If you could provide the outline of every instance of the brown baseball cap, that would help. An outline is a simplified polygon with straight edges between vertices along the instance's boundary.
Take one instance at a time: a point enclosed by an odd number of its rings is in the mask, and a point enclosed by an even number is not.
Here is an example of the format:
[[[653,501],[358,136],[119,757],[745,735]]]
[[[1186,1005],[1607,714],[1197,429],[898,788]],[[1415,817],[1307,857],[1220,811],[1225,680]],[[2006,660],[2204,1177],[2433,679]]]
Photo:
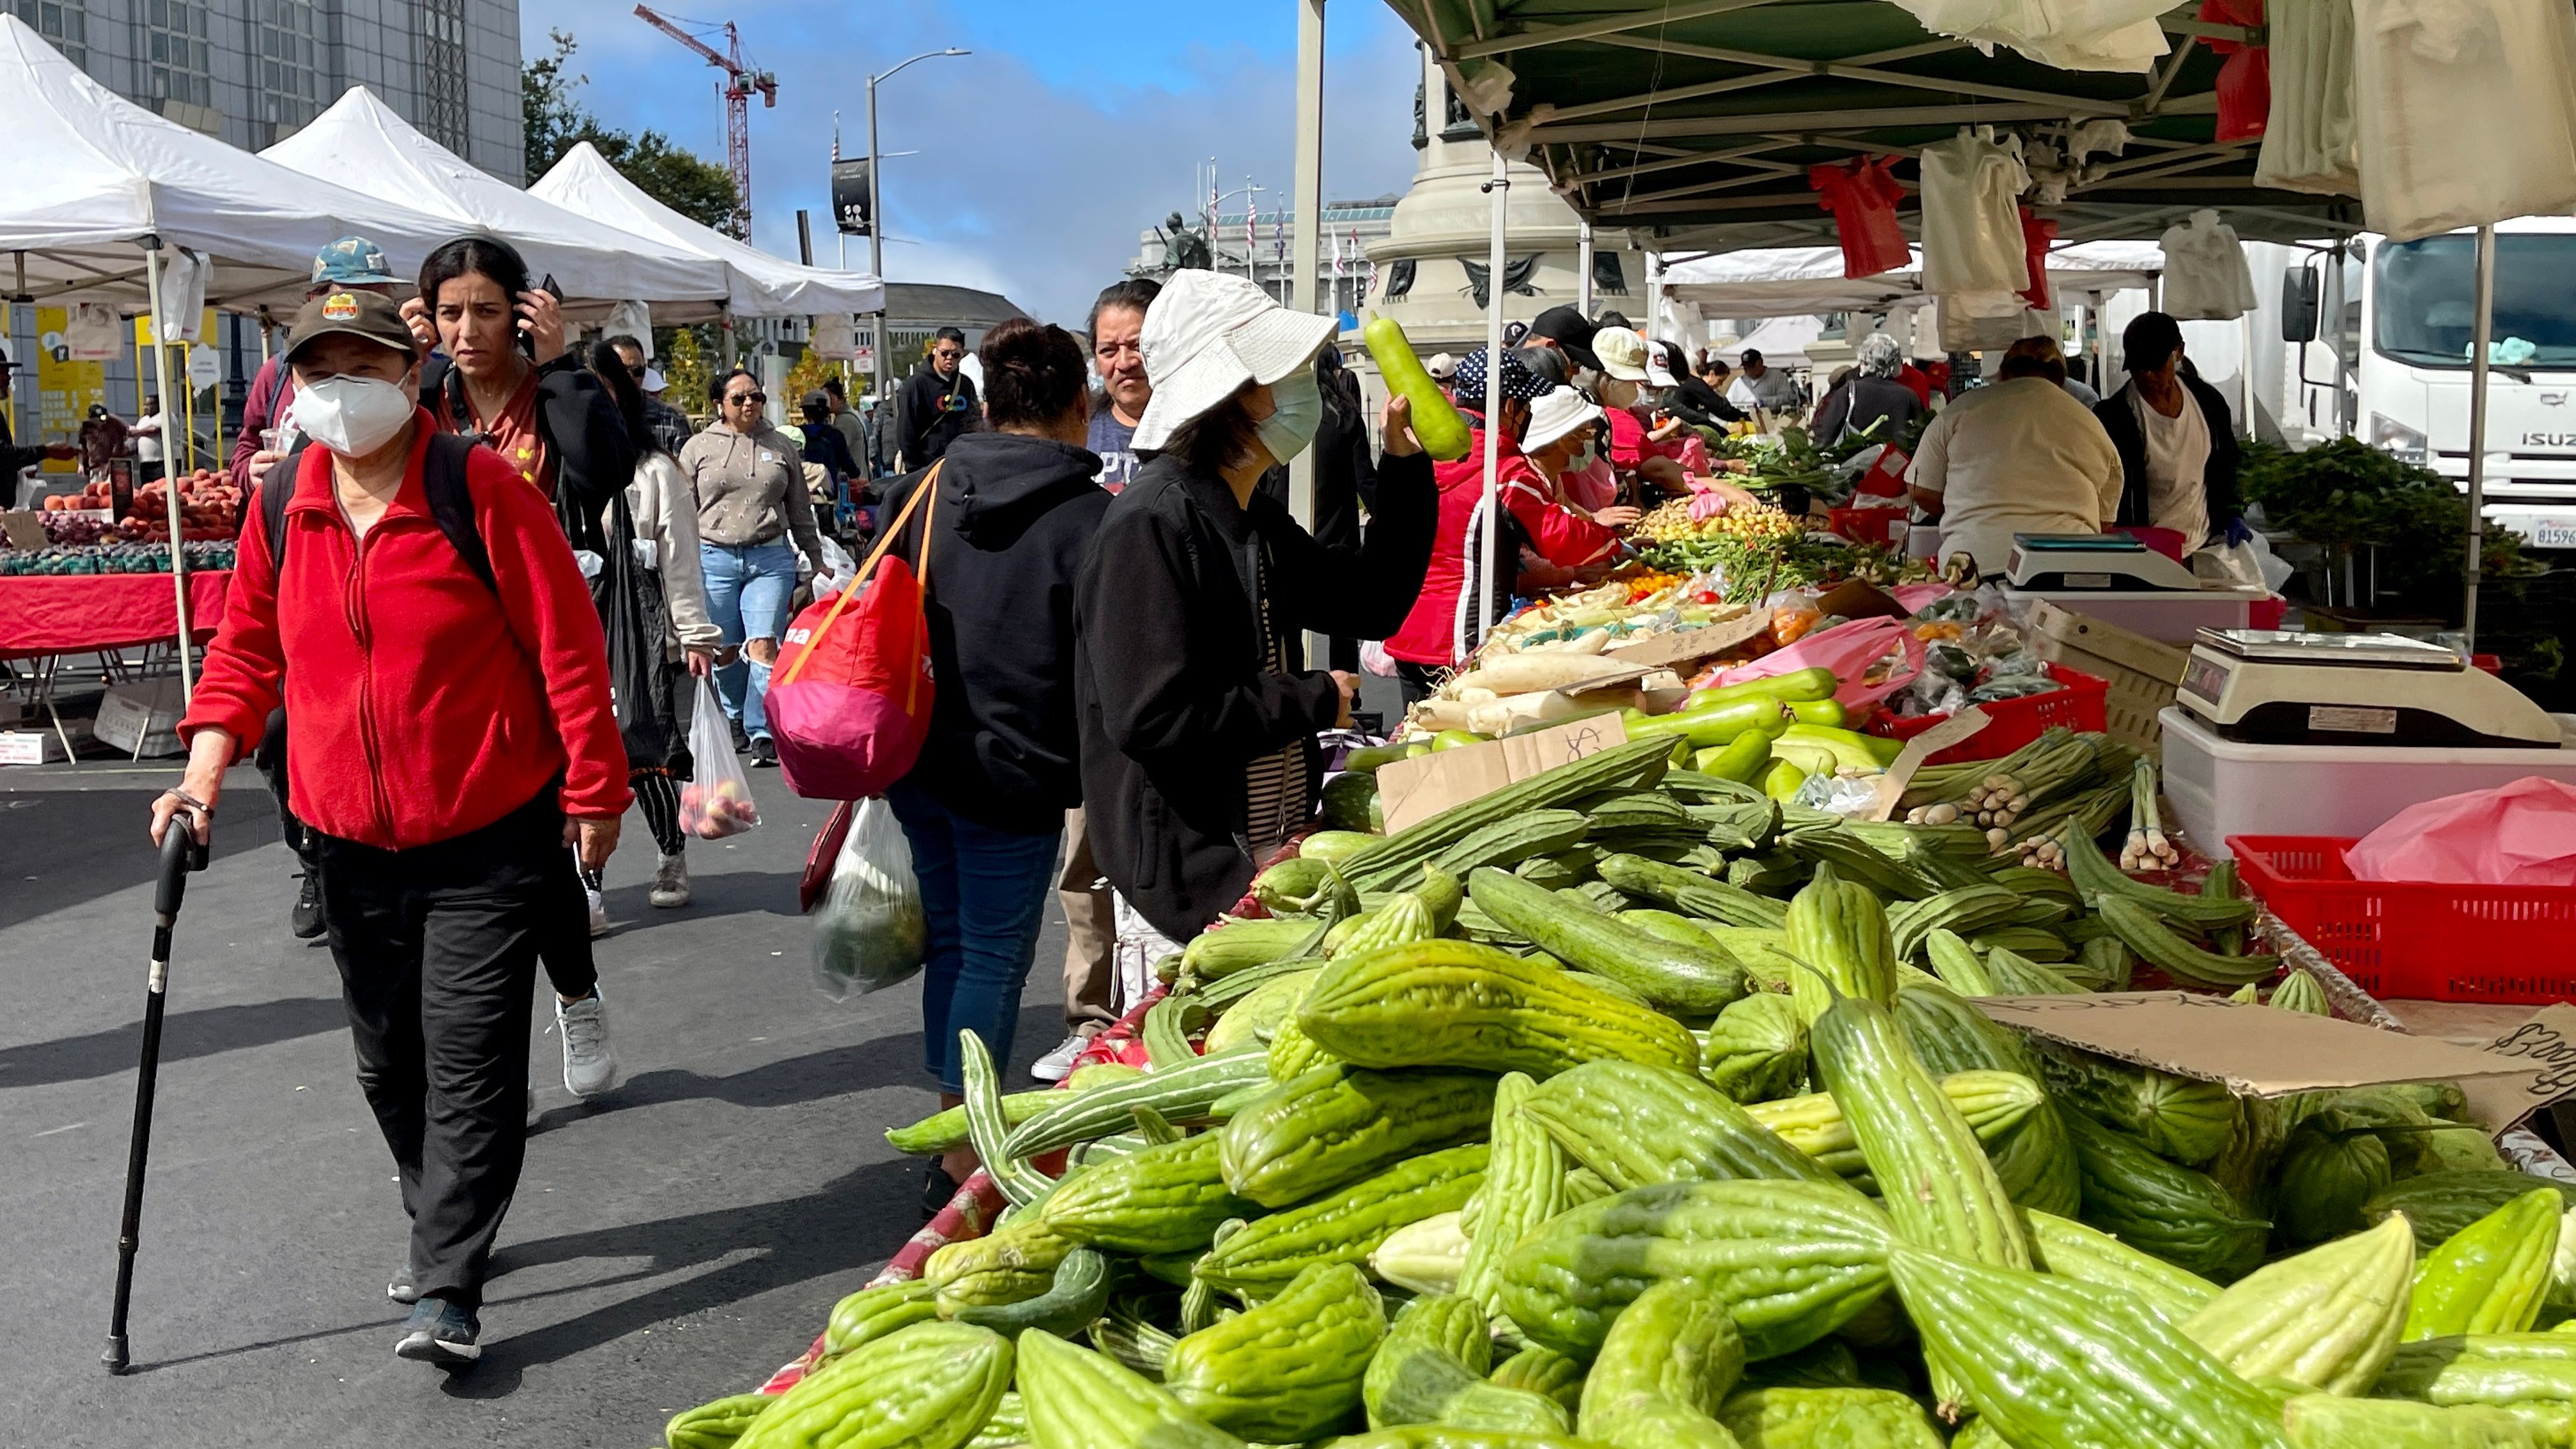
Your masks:
[[[402,319],[397,302],[374,292],[337,288],[308,300],[296,314],[284,355],[289,362],[312,341],[335,334],[362,338],[417,358],[419,348],[408,324]]]

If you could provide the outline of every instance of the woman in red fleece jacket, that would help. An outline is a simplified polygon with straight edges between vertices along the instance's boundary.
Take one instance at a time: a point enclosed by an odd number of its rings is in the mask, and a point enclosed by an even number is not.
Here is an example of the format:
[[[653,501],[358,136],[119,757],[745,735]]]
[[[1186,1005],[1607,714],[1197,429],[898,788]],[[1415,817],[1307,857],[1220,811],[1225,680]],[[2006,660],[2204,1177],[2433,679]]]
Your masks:
[[[416,1304],[396,1352],[456,1368],[476,1361],[481,1280],[524,1156],[529,1016],[540,942],[584,910],[569,843],[592,869],[612,852],[630,797],[599,618],[550,502],[495,453],[440,434],[418,402],[419,352],[390,299],[333,290],[301,309],[285,355],[298,387],[297,424],[310,439],[283,514],[283,564],[275,567],[264,516],[249,516],[225,618],[180,731],[190,750],[184,781],[153,804],[155,843],[179,815],[205,840],[228,766],[254,745],[282,697],[297,736],[289,767],[292,807],[317,835],[329,940],[341,974],[362,1087],[396,1160],[412,1234],[389,1297]],[[442,523],[433,490],[470,511],[472,536]],[[475,541],[488,558],[480,568],[464,552]]]

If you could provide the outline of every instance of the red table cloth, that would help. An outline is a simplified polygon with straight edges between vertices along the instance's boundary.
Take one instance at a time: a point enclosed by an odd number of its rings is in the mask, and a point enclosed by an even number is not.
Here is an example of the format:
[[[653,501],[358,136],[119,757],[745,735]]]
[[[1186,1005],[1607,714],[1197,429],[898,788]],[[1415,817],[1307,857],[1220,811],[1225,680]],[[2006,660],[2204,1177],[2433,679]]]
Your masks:
[[[129,647],[176,638],[175,590],[168,574],[0,576],[0,660]],[[231,570],[194,571],[189,575],[192,635],[200,642],[211,638],[222,621]]]

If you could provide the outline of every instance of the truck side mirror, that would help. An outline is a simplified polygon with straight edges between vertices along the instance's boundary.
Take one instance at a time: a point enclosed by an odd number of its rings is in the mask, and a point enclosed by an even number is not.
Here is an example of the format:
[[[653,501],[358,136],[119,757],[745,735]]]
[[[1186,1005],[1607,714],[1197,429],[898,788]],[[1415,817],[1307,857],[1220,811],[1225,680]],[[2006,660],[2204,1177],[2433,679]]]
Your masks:
[[[2302,344],[2315,341],[2318,335],[2321,309],[2321,274],[2313,267],[2283,273],[2281,301],[2281,337],[2284,342]]]

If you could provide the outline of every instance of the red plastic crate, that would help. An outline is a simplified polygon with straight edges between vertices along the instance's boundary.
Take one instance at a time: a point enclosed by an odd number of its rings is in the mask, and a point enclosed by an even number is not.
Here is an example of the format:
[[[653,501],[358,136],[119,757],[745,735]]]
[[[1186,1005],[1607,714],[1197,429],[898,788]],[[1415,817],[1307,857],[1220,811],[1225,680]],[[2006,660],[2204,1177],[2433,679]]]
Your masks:
[[[2448,883],[2364,881],[2353,878],[2344,858],[2353,838],[2233,836],[2227,840],[2247,889],[2354,981],[2376,998],[2542,1005],[2576,995],[2576,957],[2566,950],[2571,931],[2576,933],[2576,888],[2491,886]]]
[[[2046,665],[2050,677],[2067,687],[2054,691],[1980,705],[1991,721],[1972,738],[1930,755],[1925,763],[1935,765],[2000,758],[2039,739],[2048,728],[2061,726],[2080,732],[2106,732],[2108,682],[2098,677],[2053,663]],[[1901,741],[1926,732],[1949,718],[1946,713],[1907,717],[1880,712],[1864,727],[1868,733]]]
[[[1829,531],[1857,542],[1903,548],[1909,524],[1909,510],[1901,507],[1872,506],[1868,507],[1834,507],[1829,510]]]

